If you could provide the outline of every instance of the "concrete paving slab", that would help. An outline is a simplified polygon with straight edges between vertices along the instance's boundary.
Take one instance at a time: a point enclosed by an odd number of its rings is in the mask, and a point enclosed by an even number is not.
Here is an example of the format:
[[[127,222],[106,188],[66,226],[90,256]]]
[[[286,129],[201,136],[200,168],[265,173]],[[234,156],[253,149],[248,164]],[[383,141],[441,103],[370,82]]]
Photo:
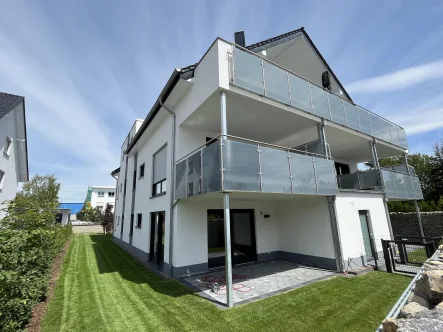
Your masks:
[[[278,260],[274,261],[244,265],[233,268],[233,298],[234,304],[242,304],[306,285],[316,281],[332,277],[337,274],[332,271],[299,265],[291,262]],[[223,269],[204,274],[183,278],[184,281],[192,285],[194,289],[200,290],[201,295],[218,303],[226,304],[226,296],[225,271]]]

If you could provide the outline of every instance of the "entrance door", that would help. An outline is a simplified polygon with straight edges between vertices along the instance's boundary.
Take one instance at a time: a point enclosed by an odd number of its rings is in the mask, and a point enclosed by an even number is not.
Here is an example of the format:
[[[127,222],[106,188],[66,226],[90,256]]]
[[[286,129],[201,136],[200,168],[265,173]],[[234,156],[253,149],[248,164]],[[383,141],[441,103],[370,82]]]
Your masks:
[[[256,261],[256,244],[255,233],[254,210],[231,210],[231,242],[233,259],[232,257],[233,264],[238,264],[247,262]]]
[[[151,221],[150,244],[150,260],[159,265],[163,264],[164,258],[164,249],[165,227],[165,212],[155,212],[151,214]]]
[[[372,243],[372,235],[370,230],[370,226],[368,216],[368,211],[359,211],[359,216],[361,228],[363,239],[363,243],[367,262],[372,262],[374,261]]]
[[[254,210],[231,210],[230,220],[231,222],[231,255],[233,264],[239,264],[247,262],[256,261],[256,244],[255,233]],[[223,210],[208,210],[208,267],[224,266],[225,262],[224,220],[224,214]]]

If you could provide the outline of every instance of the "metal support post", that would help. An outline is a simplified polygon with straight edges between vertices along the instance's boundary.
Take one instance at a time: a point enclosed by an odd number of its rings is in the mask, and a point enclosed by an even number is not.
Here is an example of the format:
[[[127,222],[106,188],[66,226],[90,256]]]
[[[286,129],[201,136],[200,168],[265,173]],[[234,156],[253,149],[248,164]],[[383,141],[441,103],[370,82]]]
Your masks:
[[[232,308],[233,304],[233,300],[232,275],[232,263],[230,221],[230,195],[227,191],[223,193],[224,215],[224,225],[225,247],[225,259],[226,281],[226,288],[227,306]],[[222,144],[227,138],[227,127],[226,104],[226,92],[222,90],[220,99],[221,105],[221,122]],[[222,163],[222,172],[224,171],[223,166],[223,160]]]
[[[335,196],[327,197],[329,211],[330,217],[331,228],[333,240],[337,271],[340,272],[344,271],[342,250],[340,234],[336,211]]]
[[[384,182],[382,170],[380,169],[380,165],[377,151],[376,146],[376,140],[375,137],[371,143],[370,141],[370,145],[373,158],[373,165],[375,169],[379,171],[381,182],[382,188],[384,193],[383,197],[383,201],[385,212],[386,217],[391,240],[394,240],[394,236],[391,223],[388,205],[387,204],[388,199]]]
[[[419,226],[422,239],[423,238],[425,237],[422,223],[420,211],[417,200],[413,200],[414,205],[416,213],[417,219]],[[408,162],[408,155],[406,152],[404,155],[404,162],[406,167],[407,173],[408,173],[410,177],[411,175]]]

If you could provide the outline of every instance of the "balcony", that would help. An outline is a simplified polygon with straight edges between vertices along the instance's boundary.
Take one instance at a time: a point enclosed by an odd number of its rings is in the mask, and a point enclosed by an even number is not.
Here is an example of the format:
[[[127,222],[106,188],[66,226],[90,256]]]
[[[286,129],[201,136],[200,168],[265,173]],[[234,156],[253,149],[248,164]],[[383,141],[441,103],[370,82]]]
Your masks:
[[[405,130],[399,126],[319,86],[255,54],[237,46],[234,46],[234,53],[232,58],[230,78],[232,85],[266,97],[305,112],[315,115],[351,129],[374,137],[404,149],[408,148]]]
[[[379,170],[372,169],[374,170],[358,171],[358,172],[340,175],[337,176],[339,189],[342,190],[354,190],[377,191],[383,191],[383,186]]]
[[[226,139],[222,139],[220,136],[176,163],[175,199],[180,199],[220,191],[258,192],[271,193],[317,195],[331,196],[337,194],[337,185],[333,160],[321,155],[316,154],[245,139],[228,135]],[[222,160],[225,171],[221,172]]]
[[[406,170],[406,165],[401,165],[388,168],[384,168],[381,170],[385,189],[387,197],[391,199],[408,200],[423,199],[423,195],[420,184],[419,179],[414,172],[408,173],[400,171],[398,170]]]

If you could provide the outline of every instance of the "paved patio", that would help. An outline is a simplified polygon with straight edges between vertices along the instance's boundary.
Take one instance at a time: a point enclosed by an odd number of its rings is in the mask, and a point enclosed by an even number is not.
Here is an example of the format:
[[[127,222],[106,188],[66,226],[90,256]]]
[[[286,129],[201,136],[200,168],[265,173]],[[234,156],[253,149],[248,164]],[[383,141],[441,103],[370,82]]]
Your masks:
[[[274,261],[240,266],[233,269],[233,298],[234,304],[241,304],[267,297],[296,288],[321,280],[329,278],[335,275],[335,272],[327,270],[304,266],[299,265],[291,262],[278,260],[280,261]],[[200,295],[213,301],[222,304],[226,303],[225,269],[221,269],[210,273],[183,278],[188,283],[192,285],[195,290],[198,290]]]

